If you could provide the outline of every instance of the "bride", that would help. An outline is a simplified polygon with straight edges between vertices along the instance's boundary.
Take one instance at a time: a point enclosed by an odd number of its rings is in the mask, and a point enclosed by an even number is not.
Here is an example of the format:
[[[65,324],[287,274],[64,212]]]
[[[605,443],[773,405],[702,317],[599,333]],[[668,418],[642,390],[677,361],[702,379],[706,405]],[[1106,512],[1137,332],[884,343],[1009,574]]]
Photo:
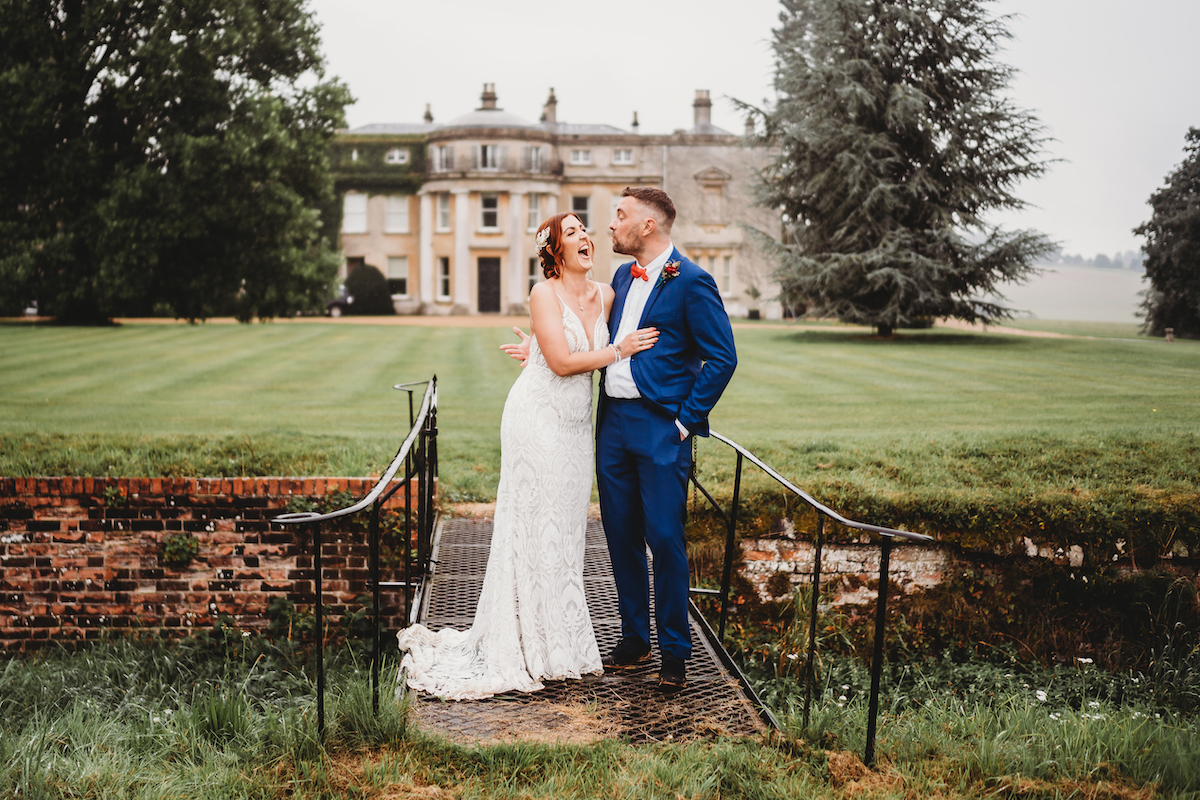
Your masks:
[[[583,572],[586,518],[593,486],[592,372],[653,346],[659,336],[653,327],[635,331],[618,344],[610,343],[607,316],[614,294],[612,287],[588,279],[595,247],[578,216],[562,212],[543,221],[535,237],[545,280],[535,285],[530,294],[532,336],[527,364],[509,392],[501,421],[501,466],[489,559],[473,625],[466,632],[447,629],[435,632],[417,624],[398,633],[399,647],[406,652],[400,668],[408,686],[447,699],[478,699],[509,691],[533,691],[543,688],[542,680],[576,678],[603,670],[585,599]]]

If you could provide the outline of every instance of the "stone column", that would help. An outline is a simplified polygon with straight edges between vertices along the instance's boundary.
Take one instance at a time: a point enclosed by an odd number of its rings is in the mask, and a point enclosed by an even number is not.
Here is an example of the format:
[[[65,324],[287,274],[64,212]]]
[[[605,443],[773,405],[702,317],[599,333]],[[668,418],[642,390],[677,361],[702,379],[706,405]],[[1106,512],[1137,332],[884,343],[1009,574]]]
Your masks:
[[[453,299],[456,307],[455,312],[470,313],[470,257],[469,240],[470,236],[469,205],[470,190],[465,187],[452,190],[455,197],[455,242]]]
[[[433,247],[432,241],[434,228],[433,217],[433,194],[422,191],[419,196],[419,299],[422,304],[433,304],[435,294],[435,281]]]
[[[524,246],[525,226],[522,222],[522,211],[527,195],[522,192],[511,192],[509,196],[509,249],[508,258],[509,264],[508,275],[507,300],[510,311],[515,306],[521,306],[527,298],[527,293],[524,289],[526,282],[527,267],[524,256]]]

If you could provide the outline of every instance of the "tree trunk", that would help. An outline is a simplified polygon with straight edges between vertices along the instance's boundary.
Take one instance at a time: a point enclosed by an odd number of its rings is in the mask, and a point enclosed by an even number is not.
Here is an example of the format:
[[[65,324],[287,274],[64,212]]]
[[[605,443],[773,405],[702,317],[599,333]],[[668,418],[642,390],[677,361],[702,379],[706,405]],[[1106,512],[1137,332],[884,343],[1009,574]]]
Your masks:
[[[893,336],[893,327],[889,324],[877,324],[877,334],[879,337],[890,338]]]

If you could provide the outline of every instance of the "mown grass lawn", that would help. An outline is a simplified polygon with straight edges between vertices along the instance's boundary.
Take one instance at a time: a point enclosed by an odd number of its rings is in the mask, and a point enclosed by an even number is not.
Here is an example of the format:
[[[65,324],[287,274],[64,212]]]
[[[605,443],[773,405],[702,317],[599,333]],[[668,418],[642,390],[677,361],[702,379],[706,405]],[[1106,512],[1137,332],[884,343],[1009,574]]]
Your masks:
[[[488,500],[494,496],[499,460],[498,428],[504,398],[518,371],[497,347],[512,338],[505,318],[493,328],[427,327],[320,322],[243,325],[128,324],[107,329],[0,324],[0,474],[144,475],[149,474],[371,474],[388,461],[407,425],[407,403],[392,384],[439,376],[442,479],[451,499]],[[878,340],[861,329],[763,324],[738,327],[739,369],[712,419],[713,427],[748,446],[793,479],[843,498],[852,492],[990,491],[1007,485],[1023,492],[1089,490],[1133,483],[1160,492],[1194,494],[1200,467],[1200,344],[1184,341],[1041,338],[944,330],[902,331],[892,340]],[[711,481],[728,484],[727,454],[706,441],[699,448]]]
[[[1074,320],[1048,320],[1023,318],[1003,322],[1004,327],[1016,328],[1022,330],[1054,333],[1071,336],[1105,338],[1150,339],[1141,332],[1141,324],[1136,322],[1105,322]]]

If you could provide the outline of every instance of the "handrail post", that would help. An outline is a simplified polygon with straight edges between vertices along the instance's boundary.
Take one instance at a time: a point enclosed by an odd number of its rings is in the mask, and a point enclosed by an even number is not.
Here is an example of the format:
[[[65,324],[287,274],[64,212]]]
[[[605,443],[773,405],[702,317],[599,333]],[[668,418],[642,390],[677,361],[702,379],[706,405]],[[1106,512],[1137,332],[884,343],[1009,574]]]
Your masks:
[[[314,581],[316,633],[318,645],[317,682],[318,722],[318,733],[320,741],[324,741],[325,719],[324,696],[325,692],[323,595],[322,586],[322,525],[318,523],[312,527],[312,532],[314,544]]]
[[[434,406],[427,417],[423,441],[425,475],[422,493],[425,503],[425,513],[421,536],[423,544],[423,551],[420,562],[423,576],[429,574],[432,542],[432,535],[434,524],[435,485],[437,478],[438,463],[437,440],[437,414]],[[433,380],[436,393],[436,375]]]
[[[426,568],[425,536],[426,518],[429,513],[427,499],[428,469],[427,435],[428,417],[423,431],[422,429],[418,442],[417,459],[419,466],[418,529],[417,560],[416,567],[419,574],[424,575]]]
[[[431,542],[434,523],[434,516],[433,512],[436,496],[436,486],[438,479],[439,468],[437,439],[438,433],[437,410],[434,406],[429,416],[430,431],[429,436],[430,461],[429,498],[430,515],[429,520],[429,536]],[[433,379],[434,388],[436,393],[436,374]]]
[[[816,637],[818,614],[818,604],[820,593],[824,516],[819,510],[817,516],[817,525],[813,572],[811,582],[808,648],[805,670],[805,695],[803,719],[803,726],[806,730],[809,724],[811,699],[815,685],[815,667]]]
[[[411,453],[406,455],[405,476],[405,531],[403,552],[404,556],[404,619],[406,625],[410,615],[411,595],[412,534],[412,509],[413,511],[411,484],[412,474]]]
[[[871,691],[869,703],[866,744],[863,763],[868,766],[873,765],[875,756],[875,744],[876,724],[884,648],[884,638],[890,554],[893,542],[891,536],[884,536],[881,550],[878,595],[876,614],[875,636],[871,678]]]
[[[377,499],[373,504],[370,519],[369,531],[370,565],[370,578],[372,583],[373,613],[371,658],[372,708],[374,716],[378,716],[379,708],[379,683],[381,652],[381,625],[380,606],[381,602],[380,579],[380,524],[381,502]]]
[[[740,485],[743,461],[743,456],[739,451],[737,458],[732,504],[728,525],[721,589],[722,598],[718,637],[723,642],[724,637],[732,578],[733,554],[735,541],[737,512],[739,503]]]

